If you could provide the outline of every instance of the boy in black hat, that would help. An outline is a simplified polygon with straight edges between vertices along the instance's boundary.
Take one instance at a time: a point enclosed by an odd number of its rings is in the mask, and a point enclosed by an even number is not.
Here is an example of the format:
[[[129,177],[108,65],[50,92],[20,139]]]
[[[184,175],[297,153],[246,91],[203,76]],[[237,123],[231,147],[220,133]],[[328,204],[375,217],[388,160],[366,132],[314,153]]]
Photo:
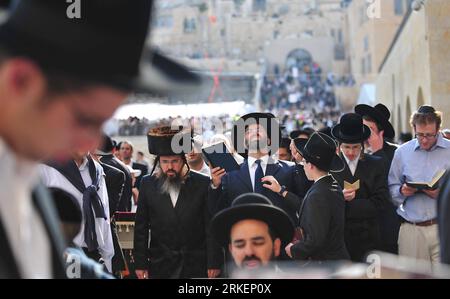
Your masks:
[[[385,166],[385,175],[387,180],[393,157],[398,146],[386,140],[393,140],[395,136],[395,131],[392,125],[389,121],[390,113],[387,107],[382,104],[378,104],[374,107],[363,104],[355,106],[355,112],[363,117],[363,124],[370,128],[371,133],[369,138],[365,142],[365,146],[369,153],[382,158]],[[400,222],[398,216],[395,211],[396,209],[391,200],[385,202],[386,206],[380,211],[379,220],[381,237],[379,250],[389,252],[394,254],[398,254],[398,235],[400,226]]]
[[[345,234],[346,246],[353,261],[361,262],[365,262],[365,257],[368,252],[374,250],[379,249],[380,241],[380,237],[379,219],[378,217],[380,212],[386,205],[390,198],[387,185],[383,161],[380,157],[364,154],[364,143],[369,137],[371,133],[369,127],[363,124],[363,120],[360,115],[353,113],[349,113],[342,116],[340,122],[332,130],[332,134],[339,143],[339,147],[342,159],[345,161],[345,169],[341,172],[337,173],[333,173],[333,175],[343,190],[344,197],[346,202],[346,215]]]
[[[291,258],[299,260],[313,260],[317,261],[334,260],[347,260],[349,257],[344,240],[345,204],[341,189],[329,172],[342,170],[343,166],[343,162],[336,154],[334,141],[324,134],[318,132],[313,134],[303,147],[298,143],[298,148],[304,158],[303,162],[306,175],[309,179],[314,181],[314,183],[306,195],[299,212],[299,229],[300,233],[294,241],[286,246],[285,251]]]
[[[207,204],[208,187],[210,183],[209,177],[190,170],[186,161],[185,154],[191,151],[191,134],[180,129],[174,130],[169,127],[160,127],[149,130],[148,141],[149,152],[157,156],[153,173],[143,178],[139,195],[135,224],[134,246],[136,274],[139,279],[152,278],[195,278],[208,277],[213,278],[219,275],[221,263],[220,250],[215,244],[210,232],[210,216]],[[151,234],[149,245],[149,229]]]
[[[93,148],[100,138],[100,128],[133,89],[168,88],[169,82],[194,77],[185,70],[158,54],[151,55],[149,69],[153,69],[153,79],[170,78],[147,85],[140,75],[140,60],[150,21],[152,1],[148,0],[113,0],[97,0],[81,1],[81,15],[79,19],[69,19],[67,12],[70,2],[57,0],[14,0],[7,21],[0,26],[0,158],[2,178],[0,186],[0,233],[3,245],[0,249],[0,277],[43,278],[64,277],[60,259],[64,245],[55,220],[54,210],[44,191],[38,192],[35,201],[31,201],[31,193],[37,183],[35,165],[29,162],[48,158],[67,159],[74,148],[85,150]],[[21,227],[30,233],[18,234],[19,222]],[[28,213],[17,213],[23,209]]]
[[[255,271],[258,270],[276,269],[276,265],[274,262],[279,256],[282,249],[280,244],[285,244],[293,238],[294,230],[294,226],[288,215],[282,210],[274,206],[269,199],[262,195],[254,193],[246,193],[236,198],[230,207],[218,213],[213,219],[211,223],[212,229],[214,236],[224,248],[228,249],[233,259],[236,266],[241,270]]]

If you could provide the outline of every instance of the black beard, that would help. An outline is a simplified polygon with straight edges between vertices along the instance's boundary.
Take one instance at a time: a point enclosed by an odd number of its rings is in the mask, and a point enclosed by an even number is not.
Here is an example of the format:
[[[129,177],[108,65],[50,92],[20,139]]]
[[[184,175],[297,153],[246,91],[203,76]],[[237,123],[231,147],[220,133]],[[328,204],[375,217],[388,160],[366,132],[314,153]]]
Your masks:
[[[260,140],[253,141],[249,142],[246,142],[246,146],[248,150],[249,153],[253,153],[259,151],[267,150],[268,148],[268,143],[267,139],[262,139]]]

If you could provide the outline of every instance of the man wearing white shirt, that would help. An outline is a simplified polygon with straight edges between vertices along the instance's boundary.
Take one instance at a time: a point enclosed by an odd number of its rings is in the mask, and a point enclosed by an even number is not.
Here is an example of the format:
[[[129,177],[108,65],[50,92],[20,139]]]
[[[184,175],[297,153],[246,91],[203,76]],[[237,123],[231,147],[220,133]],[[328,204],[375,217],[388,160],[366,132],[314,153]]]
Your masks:
[[[114,255],[114,249],[110,225],[108,192],[107,192],[104,171],[100,164],[95,161],[85,153],[75,153],[72,160],[65,164],[39,165],[39,171],[42,182],[48,187],[58,188],[67,191],[77,199],[82,208],[83,220],[80,232],[73,241],[73,243],[83,249],[89,257],[97,261],[103,260],[109,272],[113,272],[111,262]],[[93,188],[93,194],[89,194],[89,188]]]

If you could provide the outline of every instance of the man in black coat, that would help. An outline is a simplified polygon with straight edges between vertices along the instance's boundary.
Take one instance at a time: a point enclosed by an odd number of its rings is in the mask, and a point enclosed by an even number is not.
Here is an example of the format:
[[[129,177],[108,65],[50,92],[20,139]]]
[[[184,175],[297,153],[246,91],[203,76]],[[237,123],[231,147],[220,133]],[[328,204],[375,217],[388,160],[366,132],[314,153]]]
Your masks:
[[[304,160],[304,167],[307,177],[314,182],[304,199],[299,214],[299,226],[297,229],[296,237],[285,248],[287,255],[296,260],[312,260],[316,261],[337,260],[348,260],[349,257],[344,240],[345,203],[341,189],[329,172],[331,170],[337,171],[343,169],[343,163],[336,154],[334,141],[323,133],[316,132],[312,134],[309,140],[303,148],[298,144],[295,146],[300,150]]]
[[[355,106],[355,112],[363,117],[363,123],[370,128],[371,134],[365,143],[365,146],[372,155],[381,157],[383,160],[386,178],[387,181],[391,164],[398,145],[389,142],[386,140],[393,140],[395,136],[395,131],[392,125],[389,121],[390,113],[387,107],[382,104],[378,104],[374,107],[363,104]],[[400,220],[395,207],[390,199],[381,210],[379,215],[380,233],[381,237],[379,250],[395,254],[398,254],[398,238],[400,226]]]
[[[121,171],[125,175],[125,180],[123,186],[122,194],[115,206],[116,211],[126,212],[131,210],[132,184],[132,178],[130,172],[124,163],[118,159],[113,155],[114,143],[110,136],[104,134],[101,149],[97,150],[96,154],[100,157],[99,159],[101,163],[111,166]]]
[[[270,155],[272,147],[279,144],[278,139],[280,135],[276,135],[275,132],[279,132],[279,127],[274,116],[269,113],[250,113],[242,117],[238,122],[242,120],[242,125],[235,124],[234,129],[234,146],[237,152],[248,155],[243,164],[241,164],[240,169],[226,173],[223,169],[217,168],[211,169],[212,185],[210,189],[209,201],[210,209],[213,214],[231,206],[232,201],[241,194],[254,192],[266,196],[276,206],[284,210],[291,218],[295,223],[297,218],[296,214],[300,205],[300,199],[297,195],[297,191],[295,165],[291,162],[276,160]],[[238,142],[239,138],[243,136],[245,145]]]
[[[157,168],[153,174],[143,178],[138,203],[135,224],[134,246],[136,274],[139,279],[152,278],[190,278],[215,277],[220,274],[220,269],[223,258],[221,251],[210,234],[210,215],[207,204],[208,188],[210,181],[209,177],[188,170],[184,152],[190,152],[190,148],[181,153],[171,149],[171,140],[176,133],[190,135],[190,132],[172,131],[169,126],[152,129],[148,136],[149,149],[150,153],[157,155]],[[191,147],[190,138],[186,139]],[[149,247],[149,229],[151,234]]]
[[[363,143],[370,135],[370,129],[364,124],[361,116],[353,113],[348,113],[341,117],[340,123],[335,126],[332,131],[333,135],[340,144],[341,156],[345,163],[345,170],[332,174],[343,190],[344,197],[346,202],[346,215],[345,238],[347,248],[353,261],[363,262],[368,252],[378,249],[380,245],[379,213],[386,205],[390,197],[382,158],[364,154],[363,149]]]

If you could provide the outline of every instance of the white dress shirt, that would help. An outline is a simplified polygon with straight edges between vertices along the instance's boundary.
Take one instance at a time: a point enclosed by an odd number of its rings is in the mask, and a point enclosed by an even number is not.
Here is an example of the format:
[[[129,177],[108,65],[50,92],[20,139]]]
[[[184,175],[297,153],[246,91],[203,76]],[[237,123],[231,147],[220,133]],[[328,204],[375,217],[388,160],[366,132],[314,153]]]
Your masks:
[[[352,174],[354,177],[354,175],[356,171],[360,156],[359,154],[353,161],[350,161],[343,153],[343,155]]]
[[[114,255],[114,250],[110,225],[109,210],[109,203],[105,179],[105,175],[101,166],[95,160],[94,163],[101,177],[99,181],[99,189],[97,192],[102,202],[107,217],[107,221],[102,218],[95,218],[95,226],[99,251],[103,259],[108,270],[112,273],[112,258]],[[67,180],[67,178],[54,168],[44,165],[39,165],[40,176],[44,184],[49,187],[53,187],[62,189],[73,195],[78,201],[81,208],[83,203],[83,194]],[[88,161],[86,158],[79,168],[81,176],[86,187],[90,186],[93,183],[89,173]],[[84,237],[84,221],[83,221],[80,232],[73,240],[74,244],[80,247],[87,247]]]
[[[258,159],[249,156],[247,160],[248,162],[249,172],[253,189],[254,191],[255,181],[255,175],[258,165],[256,162]],[[269,155],[266,155],[262,157],[258,160],[261,160],[261,165],[264,175],[265,175],[268,162],[269,158]]]
[[[52,278],[52,263],[50,241],[46,231],[45,226],[32,201],[31,194],[33,188],[38,182],[36,167],[34,163],[22,160],[15,155],[0,138],[0,213],[2,224],[8,237],[8,241],[16,261],[21,277],[29,279],[36,278]],[[6,240],[0,240],[0,242],[6,242]]]

